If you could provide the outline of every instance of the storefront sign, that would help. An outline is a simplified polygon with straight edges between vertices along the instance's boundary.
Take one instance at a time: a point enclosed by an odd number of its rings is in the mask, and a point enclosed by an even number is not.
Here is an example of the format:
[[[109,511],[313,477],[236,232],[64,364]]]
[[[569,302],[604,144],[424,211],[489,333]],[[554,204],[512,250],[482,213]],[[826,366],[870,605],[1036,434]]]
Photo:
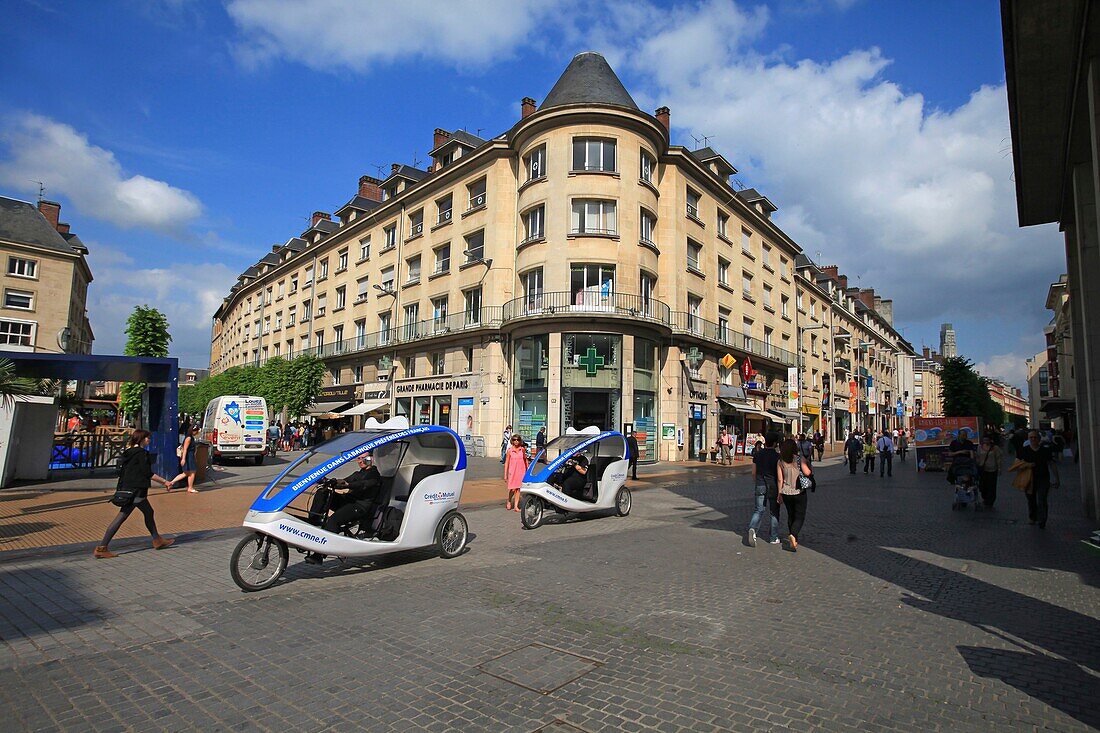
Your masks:
[[[701,404],[689,404],[689,412],[692,419],[699,420],[705,419],[706,410],[706,406]]]
[[[867,377],[867,389],[868,415],[877,415],[877,409],[876,388],[872,377]]]
[[[373,382],[362,385],[362,399],[365,401],[378,400],[386,400],[390,398],[390,384],[387,382]]]
[[[356,389],[354,385],[348,385],[346,386],[335,386],[325,387],[320,390],[315,401],[320,402],[354,401]]]
[[[802,408],[802,412],[806,414],[813,415],[819,415],[821,410],[819,406],[810,404],[804,404]]]
[[[799,400],[798,369],[795,367],[789,367],[787,371],[787,408],[791,410],[798,410],[799,406]]]
[[[396,394],[432,393],[468,392],[475,389],[479,386],[477,378],[468,376],[453,378],[430,378],[407,380],[397,380],[394,390]]]
[[[662,440],[674,440],[676,437],[676,428],[675,424],[663,423],[662,426]]]
[[[858,385],[856,380],[850,380],[849,385],[850,394],[849,401],[849,410],[852,415],[855,415],[857,411],[858,395]]]
[[[705,390],[696,390],[689,387],[688,391],[690,400],[701,401],[708,401],[708,392]]]

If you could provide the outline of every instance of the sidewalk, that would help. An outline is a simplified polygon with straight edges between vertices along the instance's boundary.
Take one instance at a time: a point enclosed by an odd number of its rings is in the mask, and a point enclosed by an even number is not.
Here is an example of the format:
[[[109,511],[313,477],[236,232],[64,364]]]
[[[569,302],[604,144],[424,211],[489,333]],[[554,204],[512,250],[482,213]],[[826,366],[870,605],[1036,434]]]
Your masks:
[[[114,478],[98,478],[66,481],[61,488],[48,489],[43,485],[0,491],[0,561],[9,552],[48,547],[70,546],[73,551],[88,549],[102,538],[102,532],[118,511],[108,500],[113,493]],[[205,484],[197,495],[178,489],[170,493],[160,489],[150,490],[150,499],[155,510],[158,529],[165,535],[195,534],[239,526],[248,508],[264,486],[258,484],[234,485],[223,482],[221,486]],[[663,463],[639,466],[639,480],[627,482],[633,490],[684,484],[699,479],[710,481],[726,476],[743,475],[751,471],[751,461],[741,460],[730,466],[698,462]],[[474,507],[505,503],[507,493],[502,478],[467,478],[463,486],[462,507]],[[116,540],[148,538],[141,516],[135,513],[118,532]],[[496,469],[494,464],[471,472],[482,477]],[[826,460],[833,456],[827,451]]]

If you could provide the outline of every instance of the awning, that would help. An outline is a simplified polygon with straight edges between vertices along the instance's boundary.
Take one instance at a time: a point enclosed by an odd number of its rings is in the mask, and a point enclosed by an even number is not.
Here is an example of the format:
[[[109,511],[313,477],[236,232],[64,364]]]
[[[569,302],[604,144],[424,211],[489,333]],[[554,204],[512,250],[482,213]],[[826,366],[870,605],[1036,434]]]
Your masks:
[[[801,416],[798,412],[776,408],[771,408],[769,411],[771,419],[777,419],[782,422],[786,422],[794,420],[799,420]]]
[[[728,399],[719,397],[719,402],[728,408],[741,413],[752,415],[767,419],[772,418],[769,414],[763,411],[756,409],[748,402],[734,399]]]
[[[315,416],[340,413],[341,409],[350,404],[350,401],[338,401],[334,402],[318,402],[311,406],[306,410],[307,414]]]
[[[341,416],[358,415],[362,415],[384,408],[388,408],[390,403],[389,400],[371,400],[356,405],[342,412]]]

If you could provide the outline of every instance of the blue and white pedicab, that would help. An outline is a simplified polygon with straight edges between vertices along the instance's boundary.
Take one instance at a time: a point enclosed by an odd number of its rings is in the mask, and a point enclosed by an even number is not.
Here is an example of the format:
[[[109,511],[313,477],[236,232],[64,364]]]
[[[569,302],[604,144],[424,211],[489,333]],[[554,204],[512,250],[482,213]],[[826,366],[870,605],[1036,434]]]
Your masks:
[[[462,440],[452,429],[433,425],[410,427],[406,418],[398,417],[381,424],[369,419],[364,430],[343,434],[306,451],[265,488],[252,504],[242,525],[255,531],[243,538],[233,551],[230,568],[233,579],[243,591],[262,591],[276,582],[288,566],[288,548],[342,558],[362,558],[435,545],[444,559],[462,554],[468,540],[468,524],[459,507],[467,460]],[[330,488],[356,468],[358,458],[369,455],[381,478],[376,511],[337,533],[321,529],[325,516],[309,512],[314,492],[321,488]]]
[[[626,516],[631,508],[632,499],[630,490],[624,486],[629,463],[629,447],[622,433],[614,431],[602,431],[597,427],[593,426],[579,430],[570,428],[562,435],[547,444],[543,454],[547,463],[540,463],[538,457],[532,461],[521,486],[521,522],[526,529],[533,529],[540,526],[547,511],[554,511],[565,516],[613,509],[619,516]],[[588,463],[582,490],[567,494],[562,486],[578,486],[579,481],[575,476],[570,481],[570,474],[577,463]]]

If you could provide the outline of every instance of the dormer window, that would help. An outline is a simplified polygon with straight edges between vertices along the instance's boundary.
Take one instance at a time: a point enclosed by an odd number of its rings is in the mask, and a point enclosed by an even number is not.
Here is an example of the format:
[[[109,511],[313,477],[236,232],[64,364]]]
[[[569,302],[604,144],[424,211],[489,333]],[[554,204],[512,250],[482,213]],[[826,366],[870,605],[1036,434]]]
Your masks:
[[[456,150],[452,150],[437,157],[437,164],[440,169],[444,168],[453,163],[456,157]]]

